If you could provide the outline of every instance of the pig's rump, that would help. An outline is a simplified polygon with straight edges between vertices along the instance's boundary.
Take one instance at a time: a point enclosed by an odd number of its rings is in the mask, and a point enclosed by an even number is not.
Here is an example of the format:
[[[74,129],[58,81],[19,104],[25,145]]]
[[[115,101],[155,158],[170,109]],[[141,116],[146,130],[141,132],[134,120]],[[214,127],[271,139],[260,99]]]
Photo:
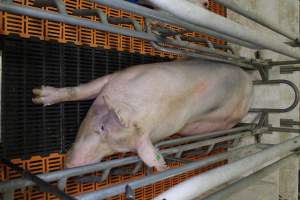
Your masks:
[[[133,123],[139,127],[144,133],[150,135],[152,141],[160,140],[178,132],[183,135],[187,135],[207,132],[217,130],[230,128],[239,122],[247,112],[251,101],[252,91],[252,81],[248,74],[241,69],[227,64],[200,60],[183,61],[160,63],[133,67],[115,74],[107,85],[103,89],[100,95],[107,97],[112,105],[118,110],[120,115],[129,123]]]

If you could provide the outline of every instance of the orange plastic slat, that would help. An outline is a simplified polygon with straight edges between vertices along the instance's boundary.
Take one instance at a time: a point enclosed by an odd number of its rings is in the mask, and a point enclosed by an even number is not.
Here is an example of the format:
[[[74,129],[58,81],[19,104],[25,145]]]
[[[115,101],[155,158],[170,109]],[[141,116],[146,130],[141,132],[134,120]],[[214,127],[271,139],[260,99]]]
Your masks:
[[[191,177],[208,170],[222,165],[226,164],[226,161],[222,161],[201,169],[192,170],[186,173],[181,174],[163,181],[135,190],[136,199],[145,200],[151,199],[164,191],[185,180]],[[45,157],[35,156],[28,160],[22,160],[18,159],[12,160],[12,162],[30,171],[35,174],[40,173],[45,173],[51,171],[59,170],[63,168],[63,163],[64,155],[55,153]],[[88,192],[128,180],[132,180],[138,177],[146,175],[146,167],[143,167],[141,171],[134,176],[111,176],[105,181],[101,183],[78,184],[72,180],[68,180],[67,186],[65,190],[68,194],[72,195],[76,195],[84,192]],[[55,196],[41,192],[39,192],[34,188],[29,187],[23,191],[19,190],[16,190],[14,199],[21,200],[29,200],[33,199],[46,200],[52,200],[57,199]],[[0,178],[7,180],[19,177],[17,173],[3,166],[2,176],[0,172]],[[207,155],[186,156],[183,158],[190,160],[197,160],[202,159],[208,156],[223,152],[224,152],[224,149],[218,149]],[[121,158],[124,154],[116,154],[106,158],[106,160],[113,159]],[[182,164],[177,162],[169,163],[169,167],[172,168],[181,166]],[[124,199],[124,195],[118,195],[108,199],[113,200],[117,200]],[[102,174],[99,172],[91,174],[92,175],[100,176]],[[131,155],[130,153],[125,155]]]
[[[169,53],[156,50],[147,42],[136,38],[94,30],[82,27],[68,25],[57,22],[50,22],[46,20],[35,19],[27,16],[21,16],[5,13],[0,13],[1,20],[0,23],[0,34],[8,35],[9,34],[18,34],[22,37],[37,37],[42,40],[54,40],[61,43],[72,42],[78,45],[88,45],[92,47],[102,47],[107,49],[112,48],[122,51],[126,51],[144,54],[166,57],[167,56],[171,58],[176,56]],[[117,17],[128,17],[137,20],[144,27],[144,18],[133,14],[99,5],[85,0],[65,0],[67,10],[68,14],[72,14],[73,10],[79,8],[99,8],[101,9],[110,16]],[[221,15],[226,16],[226,12],[223,7],[210,0],[209,9]],[[32,6],[34,0],[15,0],[14,2],[18,4]],[[212,42],[220,44],[224,44],[224,41],[209,37]],[[180,28],[166,24],[164,26],[172,30],[180,30]],[[98,17],[83,17],[95,21],[99,21]],[[131,25],[124,25],[115,25],[133,29]],[[43,9],[47,10],[57,11],[57,9],[48,7]],[[189,33],[188,35],[194,36],[194,33]],[[198,33],[196,37],[203,36]]]

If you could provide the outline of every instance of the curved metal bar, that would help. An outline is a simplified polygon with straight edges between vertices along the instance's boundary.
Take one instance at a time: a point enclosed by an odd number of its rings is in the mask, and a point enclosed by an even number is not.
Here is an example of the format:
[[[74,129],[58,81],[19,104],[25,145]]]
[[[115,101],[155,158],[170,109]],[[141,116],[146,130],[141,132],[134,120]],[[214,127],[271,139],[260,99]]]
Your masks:
[[[258,81],[254,81],[253,84],[256,85],[268,85],[281,84],[285,84],[290,86],[294,92],[295,96],[295,98],[293,102],[289,107],[285,108],[278,109],[272,108],[253,108],[248,111],[251,112],[260,112],[277,113],[281,113],[288,112],[292,110],[298,105],[299,101],[299,92],[298,88],[295,84],[290,81],[282,79],[278,79],[278,80]]]

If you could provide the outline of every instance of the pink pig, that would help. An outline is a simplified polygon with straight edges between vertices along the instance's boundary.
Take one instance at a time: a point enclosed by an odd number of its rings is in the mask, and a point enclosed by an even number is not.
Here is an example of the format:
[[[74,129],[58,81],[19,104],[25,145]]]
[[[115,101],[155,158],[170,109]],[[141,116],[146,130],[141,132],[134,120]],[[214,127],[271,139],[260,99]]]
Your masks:
[[[228,64],[197,59],[190,60],[138,65],[97,79],[85,84],[76,87],[56,88],[43,85],[41,89],[33,89],[34,96],[33,103],[47,105],[68,101],[95,99],[80,127],[74,144],[67,154],[66,159],[66,168],[75,167],[99,162],[103,157],[118,152],[135,151],[144,162],[150,167],[154,167],[160,171],[166,169],[165,161],[153,144],[176,133],[183,135],[199,134],[217,130],[228,129],[237,124],[247,113],[250,106],[253,89],[251,77],[246,72],[239,68]]]

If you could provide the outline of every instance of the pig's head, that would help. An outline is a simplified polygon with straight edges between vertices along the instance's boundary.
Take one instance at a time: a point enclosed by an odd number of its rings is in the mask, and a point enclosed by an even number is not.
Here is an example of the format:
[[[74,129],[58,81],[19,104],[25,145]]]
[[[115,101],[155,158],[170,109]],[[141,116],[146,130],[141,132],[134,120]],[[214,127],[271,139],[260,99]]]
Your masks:
[[[93,104],[87,115],[81,124],[81,125],[77,134],[75,142],[72,147],[68,152],[66,156],[65,167],[68,168],[76,167],[95,163],[99,162],[104,157],[120,151],[126,151],[130,150],[125,148],[131,145],[130,144],[134,145],[134,143],[131,139],[134,132],[134,128],[128,127],[125,123],[120,117],[119,112],[107,105],[108,104],[102,103],[104,104]]]

